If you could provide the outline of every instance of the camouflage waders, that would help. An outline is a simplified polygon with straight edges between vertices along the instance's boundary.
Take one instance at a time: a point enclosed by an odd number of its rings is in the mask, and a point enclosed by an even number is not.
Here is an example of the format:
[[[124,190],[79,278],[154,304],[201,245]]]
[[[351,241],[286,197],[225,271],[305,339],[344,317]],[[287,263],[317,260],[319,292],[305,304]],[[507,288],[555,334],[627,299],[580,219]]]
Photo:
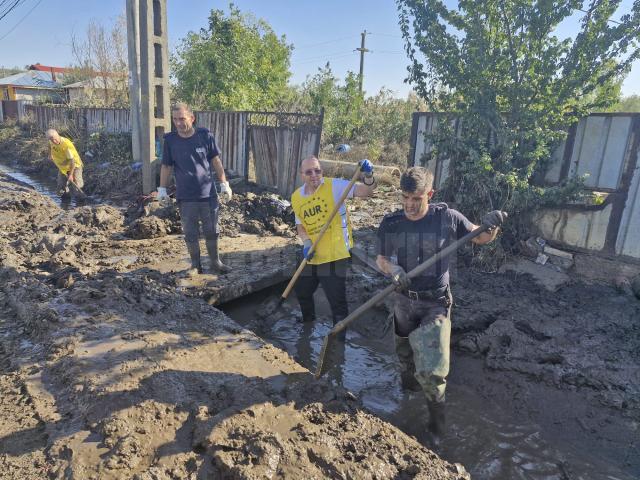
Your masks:
[[[403,373],[403,384],[410,384],[409,378],[412,373],[430,402],[445,402],[446,378],[449,371],[451,322],[450,320],[451,296],[448,289],[439,296],[432,298],[424,298],[412,299],[403,294],[397,292],[393,294],[396,341],[396,349]]]

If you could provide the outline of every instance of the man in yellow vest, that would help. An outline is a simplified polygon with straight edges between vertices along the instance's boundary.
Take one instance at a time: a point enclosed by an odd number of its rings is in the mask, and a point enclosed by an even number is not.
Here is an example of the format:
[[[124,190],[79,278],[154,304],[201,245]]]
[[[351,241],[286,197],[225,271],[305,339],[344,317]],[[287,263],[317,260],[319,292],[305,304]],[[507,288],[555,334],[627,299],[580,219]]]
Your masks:
[[[46,136],[49,141],[50,149],[50,159],[57,167],[59,171],[57,179],[57,188],[61,196],[62,195],[68,194],[69,181],[74,182],[77,187],[82,189],[84,185],[83,178],[83,163],[74,145],[69,138],[60,136],[58,132],[52,128],[46,131]]]
[[[307,254],[350,181],[337,178],[324,178],[319,160],[312,156],[301,161],[300,169],[303,185],[293,193],[291,201],[295,216],[297,232],[303,242],[303,257],[307,257],[308,263],[297,282],[295,289],[302,313],[302,322],[312,322],[315,318],[315,309],[313,294],[320,283],[331,306],[334,325],[347,316],[348,312],[345,283],[353,240],[347,206],[343,204],[311,256]],[[362,183],[356,183],[349,193],[347,198],[371,196],[377,185],[373,172],[373,165],[367,160],[362,160],[358,165],[363,174]]]

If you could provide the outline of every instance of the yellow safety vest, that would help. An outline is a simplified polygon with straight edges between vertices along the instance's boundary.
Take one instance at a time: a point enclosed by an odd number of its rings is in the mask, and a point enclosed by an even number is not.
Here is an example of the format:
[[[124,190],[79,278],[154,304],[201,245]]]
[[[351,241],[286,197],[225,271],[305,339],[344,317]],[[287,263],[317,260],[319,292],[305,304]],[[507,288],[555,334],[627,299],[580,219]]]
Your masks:
[[[70,152],[75,163],[75,167],[83,167],[83,164],[77,151],[71,140],[65,137],[60,137],[61,141],[60,144],[55,144],[50,141],[51,155],[53,161],[61,172],[66,175],[69,171],[71,166],[71,160],[69,157],[68,152]]]
[[[323,182],[311,196],[302,196],[304,185],[296,190],[291,197],[292,208],[312,241],[314,242],[335,206],[332,178],[325,178]],[[350,257],[349,251],[353,245],[351,226],[346,205],[343,204],[343,212],[339,211],[333,219],[328,229],[316,247],[314,256],[308,263],[317,265]]]

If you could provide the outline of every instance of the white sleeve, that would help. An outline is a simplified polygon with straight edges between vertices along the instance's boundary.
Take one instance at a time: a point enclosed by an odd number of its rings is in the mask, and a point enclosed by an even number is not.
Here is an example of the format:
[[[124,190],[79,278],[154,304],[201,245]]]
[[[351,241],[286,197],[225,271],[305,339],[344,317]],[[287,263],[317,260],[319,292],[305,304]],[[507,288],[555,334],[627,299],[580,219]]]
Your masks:
[[[334,199],[334,202],[337,203],[344,191],[347,187],[349,185],[350,181],[344,179],[338,178],[334,178],[332,181],[332,187]],[[355,189],[355,183],[346,197],[349,198],[353,198]]]
[[[66,158],[70,160],[73,160],[74,158],[73,154],[71,150],[72,149],[67,148],[66,153]]]

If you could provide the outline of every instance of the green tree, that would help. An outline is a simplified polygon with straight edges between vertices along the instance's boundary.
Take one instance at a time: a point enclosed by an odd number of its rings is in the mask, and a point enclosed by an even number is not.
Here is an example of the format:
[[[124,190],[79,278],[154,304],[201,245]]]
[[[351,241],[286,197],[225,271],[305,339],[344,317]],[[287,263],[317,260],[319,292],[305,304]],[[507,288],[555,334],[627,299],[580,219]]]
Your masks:
[[[323,129],[323,138],[326,143],[348,142],[353,139],[362,124],[362,111],[364,100],[359,91],[358,75],[348,71],[343,83],[333,74],[329,62],[323,68],[319,68],[315,75],[307,78],[300,90],[303,101],[297,102],[308,111],[319,113],[321,109],[325,109]]]
[[[191,32],[183,39],[171,59],[172,73],[175,80],[175,96],[197,108],[219,110],[269,110],[274,108],[291,75],[289,69],[292,46],[287,44],[284,36],[278,37],[266,21],[242,13],[231,3],[228,16],[221,10],[212,10],[208,20],[208,26],[197,33]]]
[[[622,97],[619,102],[609,109],[610,111],[617,112],[633,112],[635,113],[640,112],[640,95],[635,94],[626,97]]]
[[[614,22],[609,22],[620,4],[619,0],[593,0],[586,3],[575,0],[511,0],[459,1],[457,10],[448,9],[443,0],[397,0],[401,27],[410,61],[408,81],[412,83],[431,109],[450,112],[461,120],[461,135],[457,137],[446,127],[434,138],[436,155],[446,155],[455,158],[445,193],[477,218],[486,208],[502,208],[517,216],[538,207],[559,202],[577,191],[576,186],[547,188],[535,186],[534,179],[540,178],[555,146],[565,137],[568,127],[593,109],[605,107],[615,101],[618,83],[639,55],[640,2],[635,1],[631,11]],[[571,16],[580,16],[580,29],[575,38],[558,38],[557,27]]]
[[[22,69],[18,67],[8,67],[0,66],[0,78],[3,78],[18,73],[22,72],[26,69]]]

